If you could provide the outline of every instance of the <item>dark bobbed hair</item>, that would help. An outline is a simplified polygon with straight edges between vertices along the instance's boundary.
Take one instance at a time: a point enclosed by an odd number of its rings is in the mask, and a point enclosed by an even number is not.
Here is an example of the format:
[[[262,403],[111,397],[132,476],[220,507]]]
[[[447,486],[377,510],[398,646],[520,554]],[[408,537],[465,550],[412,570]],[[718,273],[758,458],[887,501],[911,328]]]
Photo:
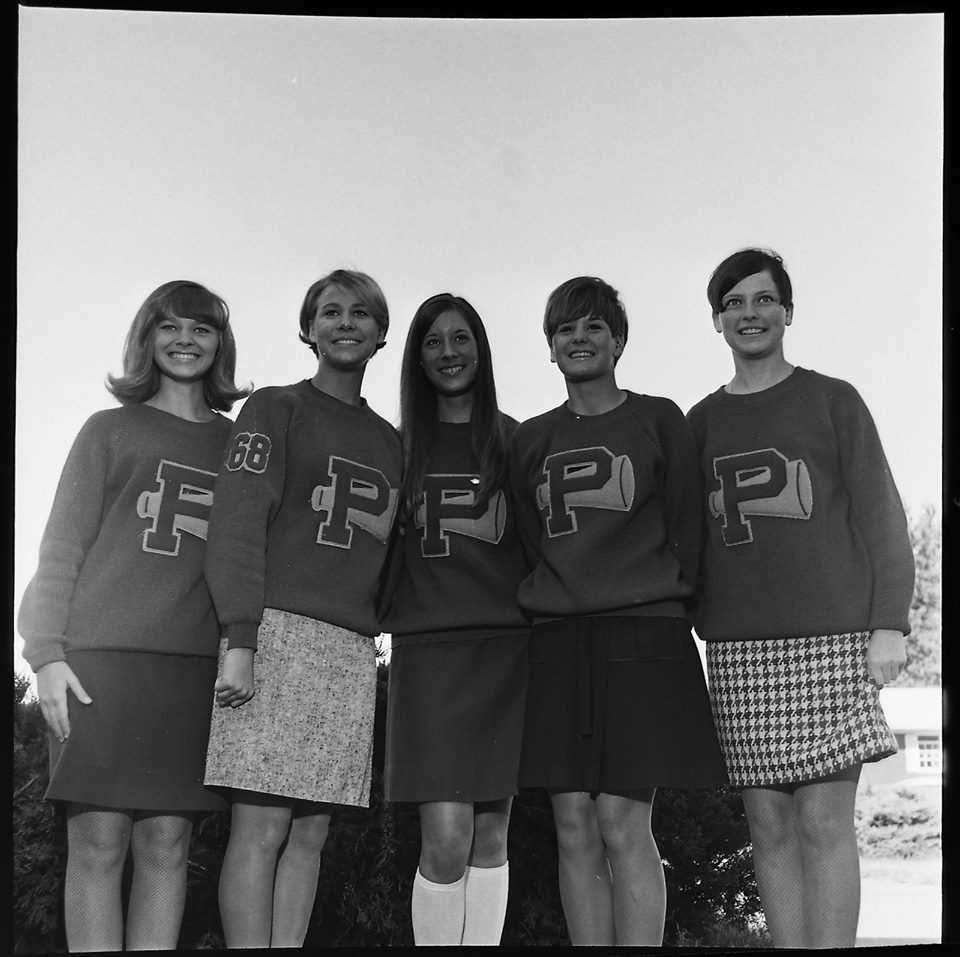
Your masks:
[[[224,300],[199,283],[186,280],[176,280],[162,284],[149,295],[140,307],[126,336],[123,351],[123,374],[119,376],[107,375],[106,388],[123,404],[142,403],[156,394],[160,387],[160,375],[153,358],[152,332],[161,319],[191,319],[208,323],[219,331],[220,340],[214,362],[202,381],[204,399],[209,408],[223,412],[230,411],[234,402],[250,394],[251,387],[239,387],[235,384],[236,350],[235,340],[229,322],[229,310]]]
[[[628,322],[625,308],[616,289],[597,277],[583,276],[568,280],[556,288],[548,298],[543,323],[543,330],[548,342],[552,343],[553,334],[562,322],[585,316],[592,316],[603,319],[609,327],[614,338],[620,338],[623,346],[627,344]]]
[[[422,368],[420,351],[424,338],[437,317],[448,310],[456,311],[465,320],[476,340],[478,356],[478,369],[473,388],[473,403],[471,415],[471,445],[480,465],[480,482],[477,492],[477,503],[485,502],[504,483],[507,466],[507,444],[497,401],[490,346],[482,320],[472,305],[466,300],[448,292],[429,297],[417,310],[407,333],[401,368],[400,432],[403,444],[404,468],[400,500],[400,521],[406,521],[413,515],[422,497],[431,441],[437,422],[437,397]]]
[[[755,247],[748,247],[731,254],[716,267],[707,286],[707,296],[715,316],[722,311],[722,298],[731,289],[744,279],[759,272],[768,271],[773,279],[781,299],[781,304],[787,309],[792,309],[793,305],[791,280],[784,266],[782,258],[772,250]]]
[[[367,274],[354,270],[337,269],[315,281],[309,288],[305,296],[300,313],[300,341],[308,345],[315,356],[319,356],[316,344],[309,339],[309,327],[311,320],[315,318],[317,302],[326,288],[335,285],[354,293],[361,302],[368,308],[382,330],[385,336],[389,326],[389,313],[385,297],[379,285]],[[385,340],[377,345],[378,350],[386,344]]]

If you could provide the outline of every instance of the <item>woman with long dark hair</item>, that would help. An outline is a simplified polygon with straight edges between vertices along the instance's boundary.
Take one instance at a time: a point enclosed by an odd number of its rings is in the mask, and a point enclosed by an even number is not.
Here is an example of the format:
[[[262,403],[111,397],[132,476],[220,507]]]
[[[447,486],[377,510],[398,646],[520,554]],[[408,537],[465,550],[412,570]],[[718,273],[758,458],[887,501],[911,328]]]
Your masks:
[[[428,298],[418,309],[407,336],[401,375],[401,428],[405,470],[400,499],[396,586],[383,626],[392,636],[387,725],[386,796],[389,801],[417,803],[421,826],[421,852],[412,895],[413,932],[417,945],[498,945],[504,921],[508,886],[507,835],[511,803],[516,789],[526,687],[528,628],[516,601],[517,585],[527,572],[506,488],[507,446],[517,422],[498,410],[489,343],[479,314],[465,299],[446,293]]]

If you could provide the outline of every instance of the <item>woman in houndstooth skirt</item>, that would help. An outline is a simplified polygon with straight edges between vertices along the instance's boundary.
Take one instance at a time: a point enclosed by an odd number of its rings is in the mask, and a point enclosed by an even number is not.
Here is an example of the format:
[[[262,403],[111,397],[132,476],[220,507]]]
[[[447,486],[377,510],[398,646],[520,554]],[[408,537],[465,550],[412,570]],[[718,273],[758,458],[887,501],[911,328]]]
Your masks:
[[[854,388],[846,382],[789,364],[783,356],[783,335],[793,318],[792,287],[780,257],[767,250],[743,249],[722,261],[707,287],[716,331],[723,335],[733,354],[735,374],[729,384],[704,398],[687,415],[697,439],[704,479],[707,533],[702,583],[694,625],[705,641],[712,707],[731,783],[741,787],[752,838],[755,870],[768,928],[776,947],[854,946],[859,912],[859,863],[854,821],[854,804],[861,765],[896,752],[897,746],[879,704],[879,688],[896,678],[906,661],[905,642],[914,578],[913,558],[904,512],[869,411]]]

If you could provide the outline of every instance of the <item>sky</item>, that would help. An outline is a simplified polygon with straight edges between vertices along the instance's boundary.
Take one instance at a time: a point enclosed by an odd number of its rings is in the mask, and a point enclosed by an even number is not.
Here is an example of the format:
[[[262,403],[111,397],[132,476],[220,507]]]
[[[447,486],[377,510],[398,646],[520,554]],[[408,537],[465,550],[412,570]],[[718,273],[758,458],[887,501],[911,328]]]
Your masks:
[[[369,365],[362,394],[381,416],[396,421],[402,344],[416,307],[443,290],[468,298],[483,318],[491,341],[500,407],[520,421],[558,405],[567,397],[541,330],[545,298],[560,283],[576,275],[599,275],[619,290],[631,324],[627,348],[616,369],[620,387],[673,399],[683,411],[733,377],[730,352],[713,329],[705,289],[712,270],[728,253],[753,244],[782,254],[794,286],[794,319],[784,341],[788,361],[853,382],[871,409],[904,503],[913,510],[941,502],[942,304],[943,14],[807,17],[547,20],[343,18],[19,8],[17,339],[14,610],[36,566],[39,542],[66,455],[85,419],[115,402],[102,385],[107,372],[120,372],[122,343],[138,306],[154,288],[174,278],[200,281],[228,301],[238,348],[238,380],[258,387],[295,382],[315,372],[314,356],[298,339],[299,306],[310,283],[334,268],[362,269],[381,284],[391,311],[388,344]],[[14,668],[29,672],[15,637]]]

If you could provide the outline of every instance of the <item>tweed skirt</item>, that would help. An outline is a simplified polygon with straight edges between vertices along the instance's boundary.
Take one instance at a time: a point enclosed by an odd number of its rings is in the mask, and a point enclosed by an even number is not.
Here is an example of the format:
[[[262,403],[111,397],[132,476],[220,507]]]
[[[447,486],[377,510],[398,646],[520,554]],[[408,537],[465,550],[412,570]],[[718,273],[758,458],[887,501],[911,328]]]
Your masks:
[[[67,695],[71,734],[62,744],[49,734],[50,772],[47,800],[76,802],[112,809],[169,812],[215,811],[228,809],[223,796],[204,787],[204,766],[210,722],[210,702],[218,664],[213,657],[174,655],[135,651],[69,651],[66,660],[93,701],[83,706],[71,692]]]
[[[687,621],[676,617],[599,616],[555,620],[534,625],[531,640],[530,671],[519,786],[630,795],[632,791],[660,787],[685,788],[720,787],[728,782],[713,723],[703,669]]]
[[[210,786],[238,789],[300,800],[367,807],[370,795],[376,686],[375,638],[290,612],[266,608],[258,632],[258,646],[254,661],[255,697],[237,709],[213,707],[205,782]],[[221,642],[221,664],[226,649]]]
[[[385,795],[390,802],[472,802],[497,800],[516,794],[528,671],[528,633],[474,639],[395,645],[390,658],[386,732]]]
[[[898,751],[896,740],[887,723],[879,699],[879,691],[868,672],[865,660],[870,632],[780,639],[708,642],[707,663],[712,708],[732,785],[748,787],[813,781],[862,762],[877,761]]]

